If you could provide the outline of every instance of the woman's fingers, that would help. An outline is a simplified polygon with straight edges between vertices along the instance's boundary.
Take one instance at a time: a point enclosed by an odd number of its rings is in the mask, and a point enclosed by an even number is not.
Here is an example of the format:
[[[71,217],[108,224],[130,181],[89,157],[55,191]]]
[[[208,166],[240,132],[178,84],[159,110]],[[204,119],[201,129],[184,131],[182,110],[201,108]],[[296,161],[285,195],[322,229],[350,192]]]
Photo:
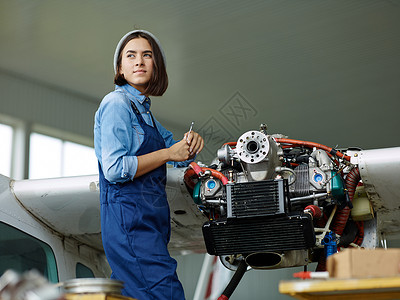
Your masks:
[[[187,132],[185,133],[183,139],[187,144],[188,146],[188,152],[190,157],[188,158],[192,158],[196,155],[201,152],[204,146],[204,141],[202,137],[197,133],[193,131],[189,132],[191,133]]]
[[[191,132],[188,137],[189,151],[191,156],[194,154],[198,154],[202,149],[204,145],[204,141],[202,137],[197,133],[195,132]]]

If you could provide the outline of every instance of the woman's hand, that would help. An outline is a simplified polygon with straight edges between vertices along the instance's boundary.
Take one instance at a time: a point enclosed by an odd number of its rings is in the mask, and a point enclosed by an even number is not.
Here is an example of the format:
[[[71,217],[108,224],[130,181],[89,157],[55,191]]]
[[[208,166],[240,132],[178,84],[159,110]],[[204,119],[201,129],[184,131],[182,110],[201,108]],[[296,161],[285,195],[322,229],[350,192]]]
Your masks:
[[[182,161],[189,159],[190,154],[189,150],[189,146],[185,139],[182,139],[182,140],[176,143],[169,148],[167,148],[168,151],[169,161],[173,161],[177,162]]]
[[[146,154],[137,157],[138,159],[138,167],[136,172],[135,177],[136,178],[151,171],[165,163],[169,161],[173,161],[178,162],[187,160],[191,159],[203,149],[204,142],[201,136],[197,133],[192,131],[191,133],[187,132],[182,140],[176,143],[169,148],[162,149]]]
[[[202,138],[198,133],[192,131],[185,133],[184,138],[180,141],[176,143],[168,149],[170,161],[183,161],[194,158],[196,154],[200,153],[204,146],[204,142]]]
[[[189,146],[189,157],[190,159],[194,157],[198,154],[200,153],[204,146],[204,141],[202,137],[197,133],[193,131],[185,133],[184,138],[184,139],[187,143]]]

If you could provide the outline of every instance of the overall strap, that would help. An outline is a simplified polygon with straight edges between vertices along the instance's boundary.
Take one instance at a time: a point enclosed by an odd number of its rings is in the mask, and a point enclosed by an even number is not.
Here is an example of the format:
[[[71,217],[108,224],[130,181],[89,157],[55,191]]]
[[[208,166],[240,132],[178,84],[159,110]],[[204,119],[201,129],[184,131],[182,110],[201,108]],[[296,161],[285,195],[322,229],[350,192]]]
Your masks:
[[[131,102],[131,106],[136,114],[137,115],[141,117],[144,122],[144,119],[142,117],[140,112],[137,107],[134,103],[133,101],[129,101]],[[150,115],[153,123],[153,127],[156,128],[156,124],[153,116],[151,112],[150,111]]]
[[[129,101],[131,102],[131,106],[136,113],[137,114],[141,115],[140,114],[140,112],[136,106],[133,101]]]

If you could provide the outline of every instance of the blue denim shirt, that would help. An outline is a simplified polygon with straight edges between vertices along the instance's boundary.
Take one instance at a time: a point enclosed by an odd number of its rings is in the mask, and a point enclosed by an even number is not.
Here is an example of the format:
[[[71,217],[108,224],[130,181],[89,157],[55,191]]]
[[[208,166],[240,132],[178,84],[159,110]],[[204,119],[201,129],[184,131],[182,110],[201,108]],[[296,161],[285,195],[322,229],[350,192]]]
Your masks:
[[[130,101],[133,101],[147,124],[154,127],[150,111],[151,100],[143,95],[133,87],[127,84],[123,86],[116,86],[115,90],[104,97],[95,115],[94,134],[94,143],[96,156],[102,168],[105,177],[110,183],[125,182],[133,179],[137,171],[138,161],[136,154],[144,140],[144,133],[131,107]],[[154,118],[157,128],[164,139],[167,149],[176,143],[171,132],[167,130]],[[188,165],[192,160],[188,160],[184,162],[170,162],[176,167],[183,167]]]

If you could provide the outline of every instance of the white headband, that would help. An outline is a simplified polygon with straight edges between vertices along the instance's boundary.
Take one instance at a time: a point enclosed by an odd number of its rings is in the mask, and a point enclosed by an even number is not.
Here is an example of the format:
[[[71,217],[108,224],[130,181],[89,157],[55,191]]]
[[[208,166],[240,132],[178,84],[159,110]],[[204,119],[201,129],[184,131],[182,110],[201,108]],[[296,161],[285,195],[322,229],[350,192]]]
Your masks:
[[[151,33],[147,31],[143,30],[134,30],[129,32],[122,37],[117,45],[114,55],[114,71],[116,74],[117,70],[117,63],[120,50],[122,44],[128,36],[132,34],[137,32],[141,32],[147,34],[152,37],[157,44],[160,49],[164,62],[165,66],[166,64],[166,59],[165,54],[158,39]]]

